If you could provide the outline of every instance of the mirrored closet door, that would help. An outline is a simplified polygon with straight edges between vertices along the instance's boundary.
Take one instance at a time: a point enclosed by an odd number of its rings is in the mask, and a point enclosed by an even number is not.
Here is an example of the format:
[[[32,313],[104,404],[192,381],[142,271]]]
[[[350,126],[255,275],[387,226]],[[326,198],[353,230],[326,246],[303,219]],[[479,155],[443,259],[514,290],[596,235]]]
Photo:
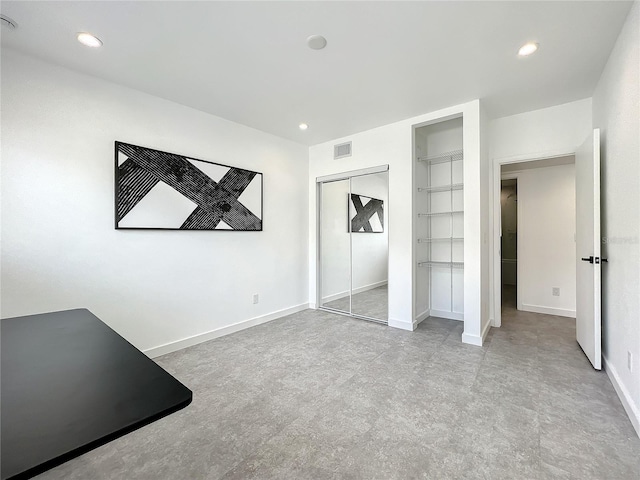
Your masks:
[[[326,182],[321,184],[320,233],[321,299],[320,306],[346,313],[351,312],[350,295],[351,273],[350,253],[351,247],[347,224],[348,206],[347,199],[350,189],[350,179]]]
[[[388,223],[387,219],[388,203],[388,172],[385,166],[383,171],[364,173],[351,172],[340,178],[318,179],[320,219],[319,239],[319,305],[324,309],[386,324],[388,319]]]

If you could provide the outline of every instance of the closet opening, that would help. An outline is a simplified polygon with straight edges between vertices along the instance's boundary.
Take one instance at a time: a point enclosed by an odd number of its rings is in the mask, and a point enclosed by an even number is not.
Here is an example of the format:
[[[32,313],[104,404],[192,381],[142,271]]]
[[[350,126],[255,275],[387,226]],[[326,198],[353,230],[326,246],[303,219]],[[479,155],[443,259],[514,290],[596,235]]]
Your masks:
[[[464,163],[463,140],[463,118],[458,117],[415,127],[414,132],[414,188],[415,202],[414,231],[416,236],[415,263],[415,322],[419,323],[428,317],[435,317],[463,321],[464,317]]]
[[[318,305],[320,309],[384,324],[388,323],[388,180],[388,166],[317,178],[319,218],[318,239]]]

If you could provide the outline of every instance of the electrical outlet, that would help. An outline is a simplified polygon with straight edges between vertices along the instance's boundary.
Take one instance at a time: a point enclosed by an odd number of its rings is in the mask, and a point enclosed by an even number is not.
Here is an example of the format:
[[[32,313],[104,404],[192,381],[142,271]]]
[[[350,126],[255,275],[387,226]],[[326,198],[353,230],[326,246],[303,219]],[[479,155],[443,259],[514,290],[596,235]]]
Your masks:
[[[629,350],[628,353],[628,368],[630,372],[632,372],[633,364],[633,357],[631,352]]]
[[[258,294],[254,294],[253,297],[253,304],[258,304],[259,302],[259,296]]]
[[[555,296],[560,296],[560,288],[558,287],[552,287],[552,295]]]

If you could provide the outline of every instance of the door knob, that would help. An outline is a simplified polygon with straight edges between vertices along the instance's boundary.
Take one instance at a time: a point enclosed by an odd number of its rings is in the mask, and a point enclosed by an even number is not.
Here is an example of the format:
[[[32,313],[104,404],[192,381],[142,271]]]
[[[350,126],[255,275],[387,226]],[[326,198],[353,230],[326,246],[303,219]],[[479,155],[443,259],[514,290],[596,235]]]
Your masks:
[[[592,256],[587,257],[589,258],[582,257],[584,258],[581,258],[582,261],[586,261],[593,264],[594,262],[594,257]]]

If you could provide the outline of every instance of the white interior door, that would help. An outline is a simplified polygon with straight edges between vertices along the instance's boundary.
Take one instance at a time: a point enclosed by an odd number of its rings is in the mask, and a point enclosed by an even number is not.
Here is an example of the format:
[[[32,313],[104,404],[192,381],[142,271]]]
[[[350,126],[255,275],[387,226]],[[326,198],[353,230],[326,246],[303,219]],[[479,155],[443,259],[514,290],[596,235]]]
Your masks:
[[[576,307],[576,333],[577,341],[595,369],[601,370],[601,253],[600,230],[600,130],[595,129],[576,152],[575,160],[576,168],[576,252],[577,256]]]

